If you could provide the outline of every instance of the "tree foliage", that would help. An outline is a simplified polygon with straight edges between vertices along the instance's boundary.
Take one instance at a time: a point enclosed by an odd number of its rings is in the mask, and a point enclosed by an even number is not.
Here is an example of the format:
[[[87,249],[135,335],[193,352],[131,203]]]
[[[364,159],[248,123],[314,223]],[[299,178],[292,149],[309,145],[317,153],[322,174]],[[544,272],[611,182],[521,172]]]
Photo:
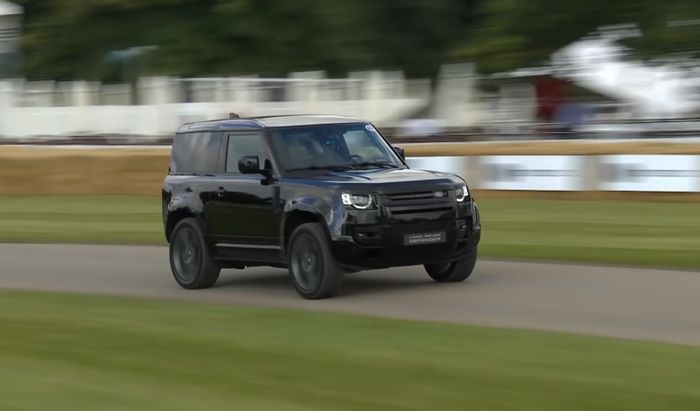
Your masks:
[[[626,41],[645,56],[656,56],[660,54],[695,51],[700,49],[700,19],[700,3],[696,0],[613,0],[560,1],[556,0],[486,0],[481,3],[479,23],[472,29],[469,42],[461,44],[451,50],[450,57],[454,59],[465,59],[477,61],[481,70],[491,72],[545,64],[552,53],[576,40],[592,33],[602,26],[626,24],[636,24],[641,32],[641,37]]]
[[[691,20],[700,18],[700,3],[696,0],[587,0],[578,2],[553,0],[111,0],[16,0],[25,7],[24,66],[27,77],[61,79],[81,78],[101,79],[108,75],[110,67],[106,58],[111,52],[137,46],[155,45],[159,48],[139,61],[139,72],[185,76],[238,74],[283,75],[291,71],[325,70],[334,75],[342,75],[349,71],[375,68],[404,70],[409,76],[434,76],[441,64],[450,61],[475,61],[481,71],[500,71],[545,63],[551,53],[603,25],[630,23],[639,23],[643,36],[629,43],[647,56],[677,52],[694,52],[700,43],[700,24]]]
[[[257,73],[263,75],[283,75],[290,71],[324,69],[332,73],[344,73],[349,70],[379,68],[404,69],[411,75],[431,75],[436,72],[445,54],[470,16],[470,1],[454,0],[283,0],[90,0],[24,0],[27,13],[24,47],[27,73],[32,77],[63,78],[99,78],[104,72],[104,58],[111,51],[146,45],[158,45],[158,50],[147,59],[148,71],[184,76],[241,73]]]

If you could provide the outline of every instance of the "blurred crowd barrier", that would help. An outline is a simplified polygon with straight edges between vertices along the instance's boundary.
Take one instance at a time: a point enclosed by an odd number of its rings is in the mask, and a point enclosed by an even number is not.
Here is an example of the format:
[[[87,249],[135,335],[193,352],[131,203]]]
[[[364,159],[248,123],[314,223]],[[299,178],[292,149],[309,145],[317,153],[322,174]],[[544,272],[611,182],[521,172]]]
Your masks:
[[[678,136],[700,137],[700,118],[693,117],[690,92],[679,94],[676,82],[665,94],[659,91],[660,84],[646,82],[636,93],[622,93],[636,85],[607,79],[607,70],[587,71],[577,77],[567,72],[574,81],[617,97],[604,100],[567,102],[560,96],[570,84],[548,72],[530,71],[507,73],[491,78],[480,77],[472,64],[451,64],[443,66],[436,79],[407,79],[401,71],[372,71],[351,73],[347,78],[327,78],[324,72],[293,73],[284,78],[234,77],[192,78],[154,77],[141,78],[135,84],[104,84],[86,81],[65,82],[12,80],[0,80],[0,141],[25,141],[109,136],[113,138],[161,138],[169,136],[183,123],[226,118],[233,112],[242,117],[303,113],[348,115],[370,120],[394,138],[410,141],[452,141],[526,139],[637,138]],[[548,99],[546,91],[558,96],[558,111],[542,102]],[[684,90],[695,83],[689,81],[682,83]],[[552,115],[541,119],[543,110]],[[483,85],[490,82],[492,89],[485,89]]]
[[[367,118],[379,124],[393,124],[426,106],[430,97],[430,81],[406,80],[400,72],[385,72],[375,71],[355,74],[345,79],[326,79],[322,73],[295,73],[286,78],[208,78],[186,79],[161,77],[140,79],[137,85],[119,84],[102,84],[82,81],[70,82],[28,82],[20,80],[8,80],[0,82],[0,136],[15,138],[34,136],[98,135],[102,134],[123,135],[170,136],[182,123],[228,117],[232,111],[242,116],[309,113],[328,114],[342,114]]]
[[[27,81],[19,79],[0,81],[0,138],[17,139],[37,137],[128,136],[170,136],[182,123],[224,118],[233,112],[243,117],[303,113],[347,115],[368,119],[380,127],[390,128],[406,136],[434,136],[454,129],[463,134],[479,127],[491,131],[495,125],[500,133],[533,121],[535,101],[532,93],[523,93],[506,85],[499,91],[487,93],[479,89],[475,67],[469,63],[444,65],[437,79],[407,79],[401,71],[371,71],[350,73],[347,78],[327,78],[325,72],[308,72],[292,73],[285,78],[235,77],[190,78],[156,77],[141,78],[134,84],[104,84],[86,81]]]
[[[562,197],[574,193],[595,193],[595,198],[620,198],[619,193],[648,193],[652,195],[700,193],[700,143],[658,143],[646,145],[597,143],[573,144],[579,142],[521,142],[516,144],[483,143],[475,144],[414,144],[405,146],[409,165],[413,168],[452,172],[464,177],[469,183],[472,190],[479,191],[481,196],[496,193],[518,196],[528,193],[548,193],[550,197]],[[158,195],[168,167],[170,152],[168,146],[113,146],[108,148],[91,146],[0,146],[0,194],[127,194]]]

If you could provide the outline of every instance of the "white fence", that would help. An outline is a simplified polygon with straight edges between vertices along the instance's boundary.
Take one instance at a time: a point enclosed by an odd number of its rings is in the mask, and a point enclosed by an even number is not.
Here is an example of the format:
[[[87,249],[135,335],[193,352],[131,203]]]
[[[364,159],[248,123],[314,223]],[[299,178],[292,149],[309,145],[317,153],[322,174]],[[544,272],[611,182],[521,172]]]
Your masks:
[[[142,79],[134,89],[127,85],[104,85],[88,82],[28,82],[17,80],[0,82],[0,137],[56,136],[94,134],[169,135],[180,125],[185,122],[227,117],[231,111],[246,116],[298,113],[341,114],[366,118],[380,125],[393,125],[428,105],[430,98],[430,82],[426,80],[406,80],[400,72],[373,72],[353,73],[347,79],[326,79],[322,73],[295,73],[286,78],[270,79],[251,77],[180,79],[163,77]]]
[[[625,191],[648,192],[700,192],[700,155],[625,155],[603,156],[526,156],[513,155],[507,156],[441,157],[416,157],[407,159],[411,168],[426,169],[455,173],[465,178],[472,188],[496,190],[561,191]]]

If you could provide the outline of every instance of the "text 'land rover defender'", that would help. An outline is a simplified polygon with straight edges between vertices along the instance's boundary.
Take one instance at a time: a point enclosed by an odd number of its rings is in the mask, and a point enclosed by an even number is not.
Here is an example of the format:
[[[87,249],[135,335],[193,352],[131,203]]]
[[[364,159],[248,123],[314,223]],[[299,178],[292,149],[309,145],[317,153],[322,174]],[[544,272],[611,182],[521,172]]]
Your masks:
[[[346,273],[367,269],[417,265],[424,265],[428,275],[438,282],[462,281],[470,275],[475,265],[481,228],[478,209],[462,177],[446,173],[410,169],[404,162],[402,150],[391,146],[369,122],[348,117],[347,116],[280,116],[210,121],[185,125],[178,130],[173,143],[170,167],[162,192],[165,235],[170,245],[170,261],[174,278],[185,289],[207,288],[215,283],[222,268],[242,268],[262,265],[288,268],[293,286],[304,298],[326,298],[337,292]]]

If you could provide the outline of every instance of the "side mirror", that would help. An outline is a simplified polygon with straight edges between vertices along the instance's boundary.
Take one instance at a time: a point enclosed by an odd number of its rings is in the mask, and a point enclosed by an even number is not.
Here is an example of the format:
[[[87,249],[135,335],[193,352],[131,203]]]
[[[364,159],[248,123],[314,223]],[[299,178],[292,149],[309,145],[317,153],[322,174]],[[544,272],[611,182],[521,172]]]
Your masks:
[[[260,168],[258,156],[244,156],[239,159],[238,163],[238,167],[239,171],[243,174],[253,174],[260,173]]]
[[[403,160],[405,160],[405,150],[401,147],[397,146],[393,146],[393,148],[397,155]]]

